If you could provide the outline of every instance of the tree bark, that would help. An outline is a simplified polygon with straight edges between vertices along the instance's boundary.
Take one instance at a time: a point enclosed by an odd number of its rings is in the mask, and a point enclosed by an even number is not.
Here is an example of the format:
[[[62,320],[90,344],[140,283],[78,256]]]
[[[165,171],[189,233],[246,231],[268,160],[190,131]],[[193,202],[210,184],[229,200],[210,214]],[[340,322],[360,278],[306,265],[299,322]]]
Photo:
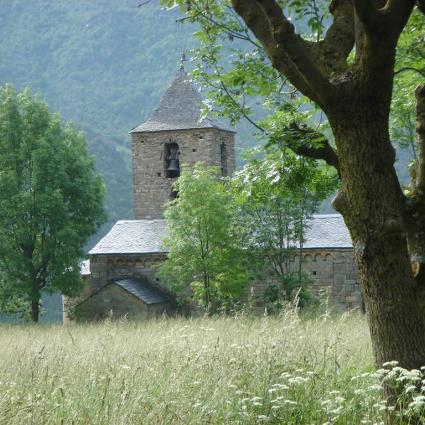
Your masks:
[[[394,168],[395,154],[389,139],[386,101],[375,100],[357,87],[350,93],[350,102],[337,105],[329,115],[338,148],[342,180],[342,189],[334,204],[343,216],[352,237],[355,258],[359,271],[371,335],[373,349],[377,366],[381,367],[384,362],[397,360],[400,366],[409,369],[418,369],[425,364],[425,315],[418,298],[417,287],[411,267],[406,229],[405,210],[406,200],[399,183]]]
[[[39,319],[40,309],[40,300],[34,301],[34,299],[31,303],[31,319],[34,323],[38,323]]]

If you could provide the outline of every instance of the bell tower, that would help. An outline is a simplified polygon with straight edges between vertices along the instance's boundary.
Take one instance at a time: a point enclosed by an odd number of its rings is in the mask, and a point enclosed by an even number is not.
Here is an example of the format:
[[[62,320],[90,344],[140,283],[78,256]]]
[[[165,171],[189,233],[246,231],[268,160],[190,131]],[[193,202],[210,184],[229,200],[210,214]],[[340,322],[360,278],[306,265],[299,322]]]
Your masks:
[[[235,165],[234,140],[235,132],[227,129],[208,116],[201,119],[202,98],[182,67],[177,73],[172,83],[163,96],[158,107],[146,121],[131,131],[132,148],[134,213],[135,219],[163,219],[164,204],[177,195],[173,191],[173,184],[180,174],[180,168],[182,164],[192,165],[199,162],[220,167],[223,177],[233,173]]]

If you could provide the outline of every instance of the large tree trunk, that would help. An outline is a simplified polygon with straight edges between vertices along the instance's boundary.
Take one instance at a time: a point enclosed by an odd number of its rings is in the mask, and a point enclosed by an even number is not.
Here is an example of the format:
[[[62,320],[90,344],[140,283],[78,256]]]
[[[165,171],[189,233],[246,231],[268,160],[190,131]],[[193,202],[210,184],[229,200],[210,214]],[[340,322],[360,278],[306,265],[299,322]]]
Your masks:
[[[40,300],[34,301],[34,299],[31,303],[31,319],[34,323],[38,323],[39,319],[40,309]]]
[[[402,367],[410,369],[414,368],[418,369],[425,364],[425,316],[420,303],[416,284],[411,268],[405,219],[405,197],[400,187],[394,168],[395,154],[389,140],[388,129],[388,119],[385,106],[367,96],[358,96],[357,101],[342,105],[330,118],[339,152],[343,188],[333,204],[342,214],[352,236],[355,258],[359,271],[368,318],[375,359],[378,366],[387,361],[397,360]]]

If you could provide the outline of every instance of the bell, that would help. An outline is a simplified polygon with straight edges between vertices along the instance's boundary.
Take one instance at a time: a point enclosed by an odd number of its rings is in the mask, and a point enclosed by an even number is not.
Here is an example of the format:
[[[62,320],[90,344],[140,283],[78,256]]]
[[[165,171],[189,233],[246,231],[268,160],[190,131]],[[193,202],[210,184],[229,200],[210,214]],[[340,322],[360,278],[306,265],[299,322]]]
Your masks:
[[[177,159],[170,159],[169,162],[167,170],[167,173],[169,177],[177,177],[180,175],[179,162]]]

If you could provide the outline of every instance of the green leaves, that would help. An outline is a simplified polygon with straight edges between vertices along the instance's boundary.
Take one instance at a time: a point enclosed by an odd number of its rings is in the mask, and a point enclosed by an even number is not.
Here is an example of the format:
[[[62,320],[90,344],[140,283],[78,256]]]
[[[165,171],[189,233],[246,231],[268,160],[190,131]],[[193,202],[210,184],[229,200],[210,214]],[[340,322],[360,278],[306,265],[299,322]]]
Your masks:
[[[415,10],[412,14],[407,25],[401,35],[397,48],[397,55],[394,87],[390,121],[390,126],[391,138],[393,142],[398,144],[403,148],[410,148],[411,154],[415,157],[416,153],[415,140],[416,140],[415,125],[415,102],[414,91],[417,85],[425,80],[425,23],[423,17],[419,11]]]
[[[335,179],[327,170],[311,161],[296,156],[288,150],[274,149],[264,158],[254,158],[230,181],[224,182],[218,178],[218,170],[198,163],[193,169],[185,168],[176,185],[179,196],[168,204],[165,215],[169,232],[164,242],[164,248],[169,252],[167,261],[160,267],[160,273],[171,289],[181,295],[182,299],[187,299],[189,287],[194,299],[202,304],[210,311],[225,308],[242,297],[249,278],[255,276],[262,280],[273,280],[279,277],[279,281],[290,282],[292,286],[285,288],[289,298],[295,292],[294,278],[284,280],[283,276],[289,276],[295,271],[300,284],[305,281],[304,275],[298,272],[298,267],[291,271],[291,259],[295,251],[302,245],[308,217],[317,210],[318,204],[335,189]]]
[[[335,189],[335,178],[323,167],[313,161],[298,157],[288,149],[273,149],[263,158],[253,158],[233,179],[233,193],[238,207],[245,250],[251,255],[249,263],[261,280],[272,283],[272,295],[283,294],[285,301],[291,301],[297,290],[305,287],[306,280],[299,262],[294,262],[293,258],[295,253],[302,248],[308,219],[318,209],[319,203]],[[279,304],[283,299],[272,299]],[[307,292],[303,288],[302,297]]]
[[[80,289],[79,262],[83,254],[83,246],[104,220],[103,200],[104,190],[102,181],[95,172],[93,159],[87,155],[85,138],[69,125],[62,126],[59,116],[50,114],[46,104],[26,90],[19,94],[10,86],[0,88],[0,270],[4,287],[10,288],[3,297],[9,297],[11,290],[23,301],[39,301],[41,292],[53,292],[58,290],[67,295],[73,295]]]
[[[218,178],[218,170],[198,163],[193,169],[185,167],[176,185],[178,197],[167,205],[165,216],[167,222],[168,234],[163,243],[169,253],[167,260],[160,268],[160,273],[170,285],[172,289],[183,296],[187,295],[187,288],[191,288],[193,298],[203,304],[208,311],[215,311],[226,306],[242,295],[248,277],[243,262],[243,257],[240,247],[238,229],[235,225],[233,202],[224,182]]]

